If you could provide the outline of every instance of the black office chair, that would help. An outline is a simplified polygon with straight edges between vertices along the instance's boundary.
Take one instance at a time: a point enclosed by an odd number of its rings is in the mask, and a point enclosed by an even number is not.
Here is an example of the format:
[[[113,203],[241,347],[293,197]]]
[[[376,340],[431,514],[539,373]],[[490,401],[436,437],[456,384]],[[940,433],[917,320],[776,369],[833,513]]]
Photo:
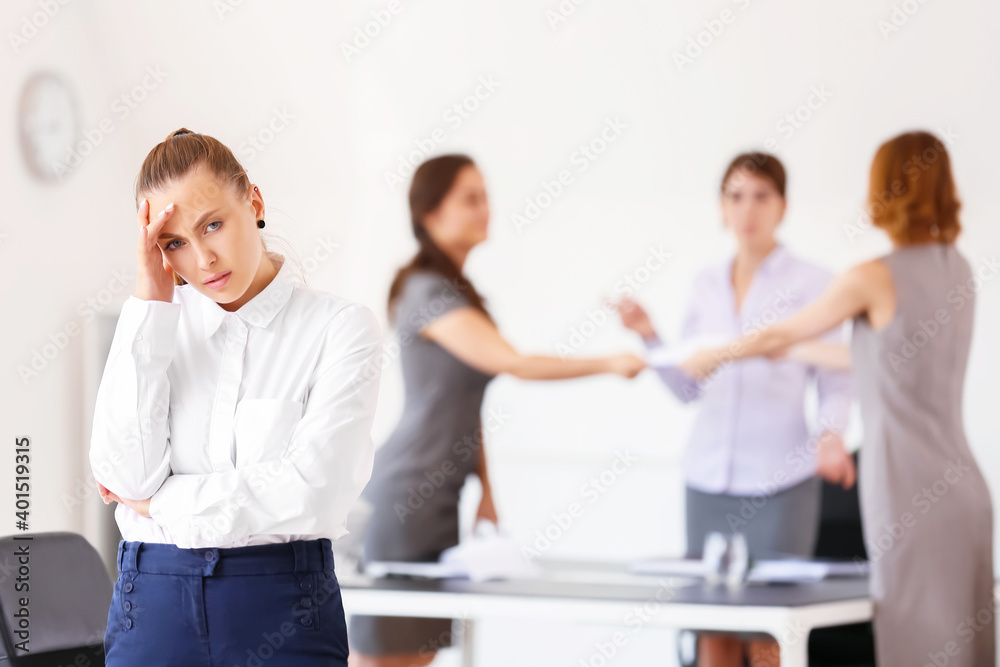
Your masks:
[[[0,538],[0,635],[2,639],[0,667],[54,667],[66,665],[83,665],[101,667],[105,665],[103,643],[113,586],[104,563],[95,549],[80,535],[68,532],[28,533]],[[17,647],[24,639],[25,630],[28,638],[27,653]]]
[[[824,482],[822,492],[821,520],[815,553],[816,558],[868,559],[862,532],[860,507],[857,482],[850,490],[844,490],[839,486]],[[809,635],[809,665],[816,667],[875,667],[874,635],[871,622],[850,625],[815,629]],[[856,466],[858,461],[858,451],[853,455]]]

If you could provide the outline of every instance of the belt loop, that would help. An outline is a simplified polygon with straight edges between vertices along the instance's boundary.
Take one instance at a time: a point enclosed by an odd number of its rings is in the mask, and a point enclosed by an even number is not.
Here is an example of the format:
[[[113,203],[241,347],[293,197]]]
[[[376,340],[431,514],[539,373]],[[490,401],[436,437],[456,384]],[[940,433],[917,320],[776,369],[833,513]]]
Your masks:
[[[304,572],[308,570],[308,560],[304,542],[301,540],[295,540],[291,542],[294,553],[294,572]]]
[[[126,570],[137,572],[137,555],[143,544],[141,541],[134,541],[128,544],[123,555],[123,562]]]
[[[122,556],[124,548],[125,542],[124,538],[119,541],[116,558],[116,566],[120,574],[122,571]]]
[[[320,538],[320,546],[322,554],[323,572],[334,569],[332,549],[332,541],[328,538]]]

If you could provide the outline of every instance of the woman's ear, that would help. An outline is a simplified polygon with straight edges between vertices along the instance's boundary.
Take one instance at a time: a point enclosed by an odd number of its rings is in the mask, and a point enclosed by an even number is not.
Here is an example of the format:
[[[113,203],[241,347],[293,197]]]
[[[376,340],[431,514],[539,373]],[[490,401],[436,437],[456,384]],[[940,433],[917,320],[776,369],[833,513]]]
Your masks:
[[[264,204],[258,186],[254,184],[251,184],[250,189],[250,203],[254,216],[254,222],[264,218],[265,216]]]

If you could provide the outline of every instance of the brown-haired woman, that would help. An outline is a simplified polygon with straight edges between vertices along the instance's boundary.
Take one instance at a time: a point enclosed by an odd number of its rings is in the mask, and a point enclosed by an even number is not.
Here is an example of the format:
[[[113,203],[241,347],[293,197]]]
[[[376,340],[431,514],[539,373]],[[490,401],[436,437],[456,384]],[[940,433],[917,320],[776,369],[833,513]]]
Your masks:
[[[848,487],[854,485],[854,464],[842,440],[853,395],[849,373],[824,367],[822,355],[835,356],[836,348],[847,349],[840,332],[831,332],[828,341],[802,345],[781,358],[763,359],[728,366],[712,383],[700,384],[674,367],[657,368],[660,378],[681,402],[698,404],[698,412],[684,452],[686,557],[701,558],[706,535],[743,533],[752,558],[812,557],[820,520],[821,479]],[[681,334],[682,345],[706,338],[722,339],[754,329],[804,307],[824,292],[833,277],[832,272],[794,254],[775,236],[786,212],[786,171],[779,158],[766,152],[750,152],[734,156],[721,177],[719,195],[722,222],[736,239],[736,253],[720,262],[715,262],[698,273],[688,296]],[[776,647],[771,639],[761,635],[700,632],[697,641],[698,664],[714,667],[741,667],[745,653],[753,665]],[[648,348],[664,345],[640,304],[625,298],[619,307],[624,325],[640,334]],[[818,399],[818,426],[810,429],[805,398],[814,385]]]
[[[890,237],[894,250],[839,275],[823,297],[791,317],[720,347],[702,350],[683,362],[682,368],[694,377],[709,377],[721,363],[767,354],[819,335],[853,318],[852,359],[864,426],[859,485],[864,534],[871,566],[870,589],[874,604],[874,626],[878,665],[947,664],[951,667],[982,667],[995,664],[995,611],[993,565],[993,510],[989,490],[969,448],[963,425],[963,388],[972,333],[977,277],[954,243],[961,229],[949,155],[943,143],[931,133],[916,131],[899,135],[881,144],[872,161],[867,204],[873,223]],[[782,650],[804,652],[806,642],[800,641]]]
[[[409,193],[412,229],[419,245],[416,256],[396,274],[389,293],[389,312],[398,334],[406,395],[401,419],[386,443],[377,450],[372,480],[363,494],[374,506],[365,538],[365,560],[436,561],[443,550],[459,542],[458,499],[467,475],[478,474],[484,489],[476,517],[497,522],[486,466],[480,410],[485,389],[492,377],[505,372],[522,379],[555,380],[607,373],[633,378],[646,366],[644,361],[631,353],[599,358],[573,359],[519,354],[500,334],[477,291],[462,271],[468,253],[487,237],[489,209],[483,176],[473,161],[465,155],[445,155],[425,161],[415,172]],[[429,664],[438,649],[452,645],[451,619],[351,616],[350,627],[353,659],[359,667],[410,667]]]
[[[268,662],[290,666],[347,665],[348,646],[345,616],[333,563],[332,542],[346,534],[346,516],[370,475],[374,449],[370,432],[378,394],[381,336],[377,316],[364,305],[311,289],[297,281],[284,257],[268,250],[261,235],[265,210],[262,197],[230,150],[215,138],[181,129],[150,150],[138,174],[135,193],[138,212],[137,287],[122,308],[97,397],[89,458],[104,503],[117,502],[115,516],[122,535],[117,560],[119,571],[108,616],[105,650],[108,667],[161,664],[202,666]]]

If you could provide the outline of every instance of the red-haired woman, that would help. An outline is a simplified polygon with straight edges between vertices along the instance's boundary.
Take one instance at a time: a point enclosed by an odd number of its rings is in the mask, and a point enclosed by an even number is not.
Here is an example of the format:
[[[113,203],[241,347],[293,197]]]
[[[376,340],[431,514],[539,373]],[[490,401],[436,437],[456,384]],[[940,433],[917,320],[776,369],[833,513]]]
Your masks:
[[[880,145],[871,164],[868,204],[873,224],[888,235],[894,248],[888,254],[857,266],[840,275],[821,298],[787,319],[721,346],[700,351],[681,364],[684,371],[697,378],[710,377],[722,364],[776,352],[829,331],[849,319],[853,320],[852,360],[864,427],[859,483],[864,534],[870,557],[877,663],[881,665],[947,664],[951,667],[982,667],[995,664],[995,610],[993,566],[993,511],[989,490],[967,442],[963,422],[963,390],[973,326],[978,276],[954,244],[961,229],[949,155],[943,143],[931,133],[916,131],[899,135]],[[787,650],[804,651],[804,641]]]
[[[304,286],[281,255],[268,251],[262,236],[265,209],[262,195],[229,149],[214,138],[181,129],[153,148],[144,160],[137,179],[138,263],[136,292],[123,305],[97,397],[89,458],[104,502],[119,502],[115,514],[122,536],[105,640],[108,667],[163,664],[207,667],[260,662],[292,667],[347,665],[348,648],[345,617],[330,543],[345,534],[346,515],[370,476],[374,448],[370,433],[378,391],[381,334],[376,316],[368,307]]]

